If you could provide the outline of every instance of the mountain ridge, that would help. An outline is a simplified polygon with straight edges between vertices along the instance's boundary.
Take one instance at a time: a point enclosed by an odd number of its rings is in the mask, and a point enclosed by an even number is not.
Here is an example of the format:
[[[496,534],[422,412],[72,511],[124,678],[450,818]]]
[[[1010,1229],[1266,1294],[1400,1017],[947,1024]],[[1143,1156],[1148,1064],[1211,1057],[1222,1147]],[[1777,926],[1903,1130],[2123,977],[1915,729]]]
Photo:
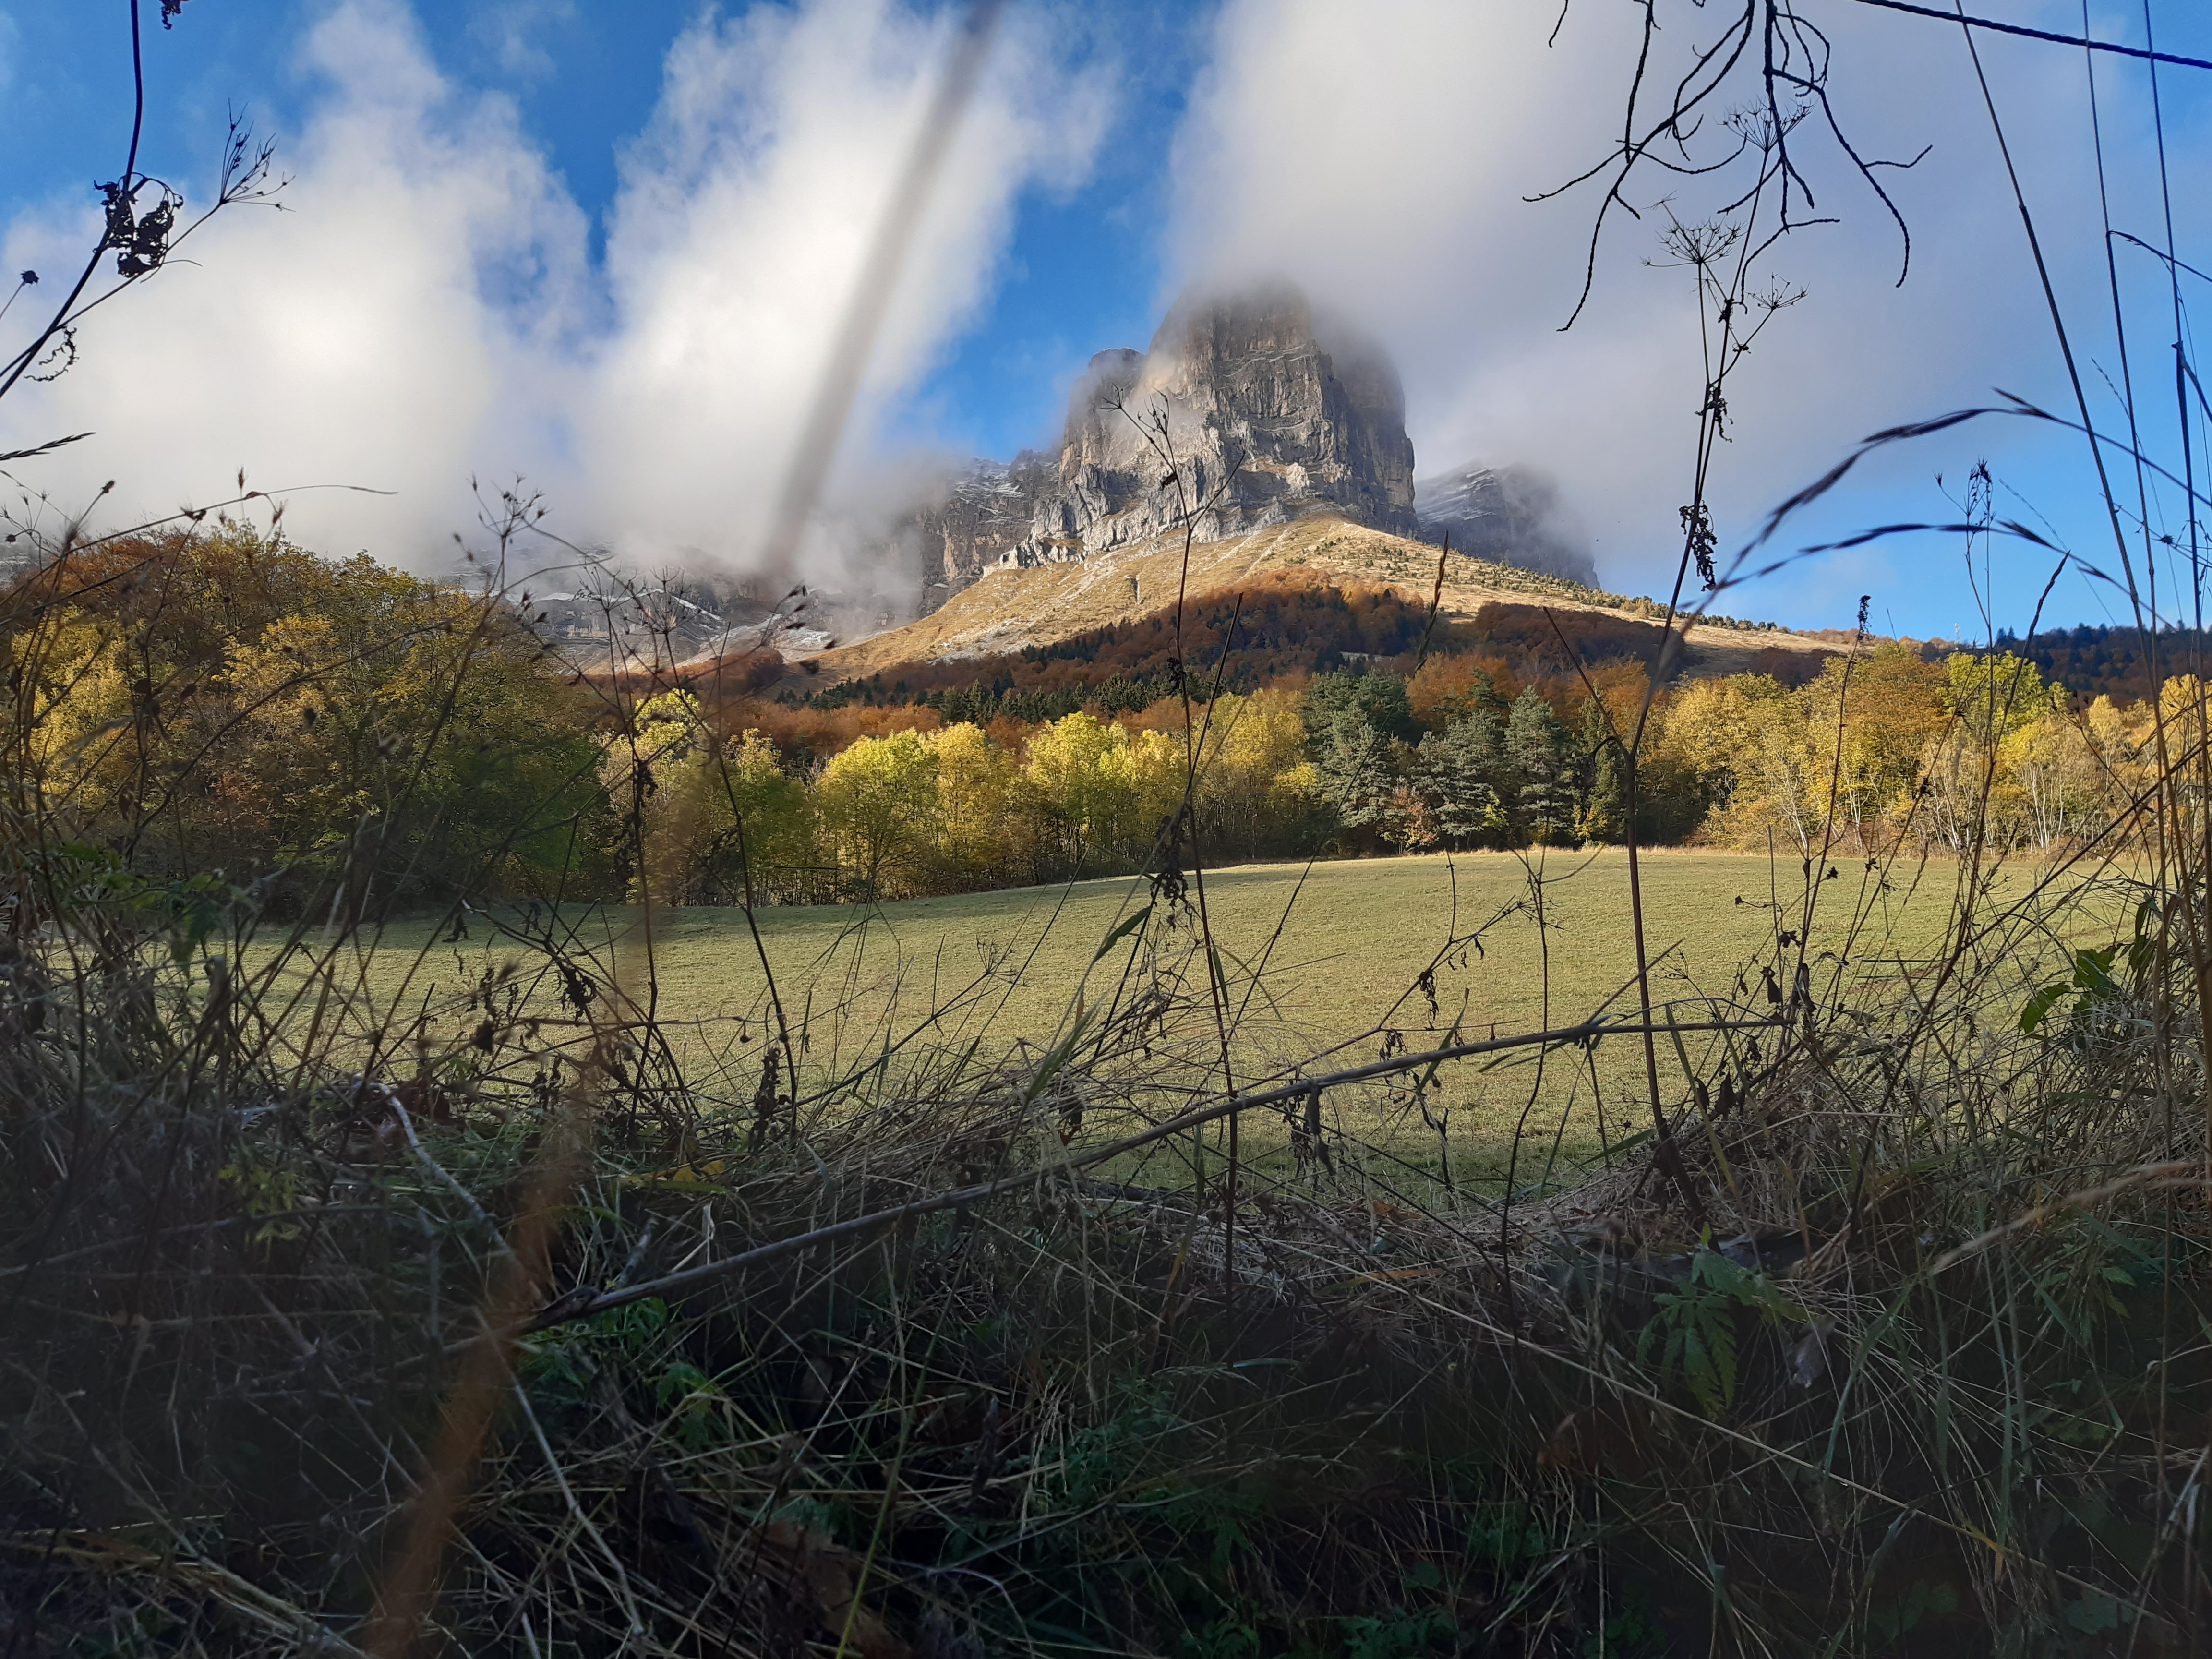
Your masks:
[[[1445,565],[1438,614],[1453,622],[1474,623],[1486,605],[1505,600],[1648,623],[1664,613],[1653,601],[1598,592],[1567,580],[1453,552],[1318,512],[1273,527],[1188,545],[1176,532],[1102,551],[1083,559],[1021,564],[1001,562],[931,613],[908,623],[814,655],[807,662],[808,690],[906,665],[994,656],[1052,644],[1087,629],[1139,620],[1173,600],[1179,589],[1193,601],[1255,579],[1285,573],[1313,582],[1394,587],[1426,605],[1434,592],[1440,557]],[[1699,675],[1743,672],[1768,650],[1826,656],[1838,646],[1772,625],[1715,617],[1691,624],[1685,672]]]
[[[1268,283],[1234,290],[1191,289],[1170,309],[1145,352],[1117,347],[1095,353],[1071,392],[1057,452],[1024,451],[1009,462],[971,459],[946,477],[939,497],[912,512],[903,530],[919,563],[921,610],[933,610],[997,564],[1026,567],[1079,559],[1179,529],[1205,543],[1286,524],[1310,513],[1333,513],[1399,535],[1418,536],[1412,445],[1405,432],[1402,386],[1387,352],[1346,321],[1316,313],[1302,292],[1286,283]]]
[[[1276,281],[1232,290],[1189,289],[1167,312],[1146,351],[1115,347],[1095,353],[1070,392],[1058,451],[1023,451],[1009,462],[975,459],[948,475],[937,497],[909,515],[906,532],[920,563],[921,601],[917,620],[809,657],[804,671],[818,688],[904,664],[985,658],[1044,647],[1089,629],[1128,623],[1155,610],[1164,592],[1197,599],[1273,573],[1322,584],[1389,586],[1427,605],[1446,544],[1441,614],[1461,623],[1501,599],[1604,613],[1625,622],[1651,622],[1664,612],[1650,600],[1600,592],[1592,561],[1559,530],[1556,486],[1530,467],[1471,462],[1417,477],[1399,376],[1387,352],[1343,321],[1316,312],[1297,287]],[[1833,646],[1775,627],[1712,619],[1692,626],[1687,672],[1730,672],[1765,653],[1829,653]]]

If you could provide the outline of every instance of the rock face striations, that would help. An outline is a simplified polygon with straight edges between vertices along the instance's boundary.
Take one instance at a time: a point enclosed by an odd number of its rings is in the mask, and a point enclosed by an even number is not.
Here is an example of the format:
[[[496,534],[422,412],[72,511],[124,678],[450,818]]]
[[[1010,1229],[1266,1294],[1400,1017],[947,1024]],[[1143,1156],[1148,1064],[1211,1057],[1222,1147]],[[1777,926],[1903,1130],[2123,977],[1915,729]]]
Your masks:
[[[1383,351],[1343,327],[1316,321],[1303,294],[1279,283],[1235,293],[1187,294],[1170,313],[1145,354],[1124,349],[1098,353],[1074,391],[1058,460],[1028,452],[1009,465],[974,462],[951,484],[944,502],[917,515],[925,610],[932,610],[996,562],[1027,565],[1083,557],[1184,528],[1206,541],[1287,523],[1308,512],[1324,511],[1400,535],[1417,534],[1413,461],[1396,371]]]
[[[1420,534],[1425,540],[1439,542],[1448,534],[1452,548],[1460,552],[1595,586],[1597,574],[1589,553],[1564,538],[1553,526],[1558,506],[1556,488],[1545,475],[1519,465],[1493,467],[1473,463],[1419,481],[1416,489]]]
[[[1010,464],[980,459],[969,462],[945,484],[943,497],[912,512],[900,533],[920,561],[922,612],[929,613],[969,584],[1006,550],[1027,538],[1041,499],[1058,481],[1054,460],[1036,451],[1024,451]]]
[[[1378,349],[1339,332],[1324,341],[1301,294],[1279,286],[1230,295],[1186,295],[1170,313],[1145,355],[1122,350],[1098,354],[1073,396],[1059,463],[1058,487],[1039,501],[1025,552],[1037,557],[1097,550],[1146,540],[1193,520],[1197,536],[1210,540],[1285,523],[1308,511],[1329,510],[1376,528],[1410,534],[1414,529],[1412,445],[1405,434],[1402,397],[1394,368]]]

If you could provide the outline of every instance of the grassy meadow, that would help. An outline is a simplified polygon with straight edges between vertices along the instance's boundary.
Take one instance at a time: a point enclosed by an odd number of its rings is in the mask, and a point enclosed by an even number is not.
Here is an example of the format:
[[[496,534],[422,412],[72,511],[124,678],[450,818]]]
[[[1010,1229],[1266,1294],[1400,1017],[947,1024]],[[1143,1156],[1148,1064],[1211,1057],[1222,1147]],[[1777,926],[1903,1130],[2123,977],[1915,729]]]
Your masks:
[[[1224,9],[1220,27],[1042,28],[1034,8],[737,4],[666,48],[662,96],[601,211],[432,8],[320,23],[301,47],[441,91],[363,123],[344,75],[309,123],[297,223],[348,224],[350,282],[258,239],[248,288],[197,270],[158,349],[109,331],[215,209],[293,185],[234,114],[211,201],[161,153],[222,53],[191,58],[183,104],[146,100],[180,42],[222,8],[131,0],[129,74],[80,72],[76,46],[38,31],[39,86],[110,105],[0,317],[0,1659],[2185,1659],[2212,1650],[2212,443],[2183,277],[2206,278],[2168,183],[2166,71],[2212,51],[2147,1],[2028,28],[1895,3]],[[1053,396],[1073,398],[1069,444],[953,472],[964,401],[1081,332],[992,332],[1048,302],[1081,222],[1142,254],[1153,230],[1091,210],[1150,176],[1090,152],[1172,158],[1161,187],[1234,183],[1249,158],[1434,155],[1400,238],[1304,168],[1312,217],[1406,271],[1396,326],[1434,361],[1417,398],[1506,447],[1420,484],[1388,362],[1264,265],[1265,237],[1189,291],[1126,377],[1107,353]],[[1485,191],[1458,187],[1469,42],[1493,79],[1549,65],[1540,118],[1624,111],[1603,158],[1518,143],[1551,216],[1588,211],[1584,252],[1526,283],[1541,323],[1475,290],[1488,368],[1439,382]],[[441,458],[571,427],[556,501],[470,477],[478,528],[426,549],[420,517],[457,503]],[[1617,427],[1613,594],[1583,559],[1587,434],[1514,419],[1516,376]],[[328,340],[392,338],[392,385],[481,428],[407,459]],[[253,412],[323,430],[308,503],[336,557],[293,541]],[[749,386],[781,477],[662,436]],[[453,331],[408,298],[481,299],[489,368],[409,343]],[[562,399],[600,382],[638,416],[596,460]],[[1894,305],[1823,311],[1899,232]],[[1916,300],[1972,280],[2012,327],[1959,328]],[[693,281],[703,240],[639,222],[739,234],[729,280]],[[1807,267],[1795,228],[1875,227]],[[834,177],[834,213],[756,210]],[[1616,308],[1633,256],[1672,296]],[[1068,222],[1031,246],[1018,227],[1033,195]],[[2021,388],[1942,416],[1953,383]]]
[[[398,921],[346,948],[361,1030],[465,1030],[482,986],[514,970],[525,1002],[550,1009],[561,987],[534,945],[550,925],[570,952],[597,960],[651,1016],[693,1084],[738,1109],[748,1106],[775,1018],[760,959],[764,951],[813,1091],[834,1086],[895,1042],[1019,1058],[1049,1048],[1082,1007],[1096,1013],[1124,995],[1135,957],[1183,984],[1197,1020],[1213,1019],[1197,944],[1196,886],[1100,950],[1152,899],[1144,878],[1119,878],[875,905],[761,907],[755,914],[760,948],[734,907],[497,908],[460,938],[436,918]],[[1539,850],[1230,867],[1205,876],[1205,905],[1228,985],[1231,1060],[1240,1086],[1358,1064],[1384,1052],[1635,1015],[1634,954],[1625,854]],[[1503,1176],[1517,1132],[1542,1172],[1577,1164],[1650,1126],[1641,1042],[1624,1036],[1571,1060],[1532,1051],[1449,1068],[1425,1118],[1383,1091],[1342,1091],[1352,1137],[1413,1170],[1487,1182]],[[1654,1006],[1686,1021],[1764,1014],[1766,966],[1789,978],[1806,906],[1802,864],[1741,854],[1664,851],[1644,854],[1643,884]],[[1816,989],[1856,994],[1939,946],[1955,900],[1955,865],[1850,862],[1820,886],[1808,939]],[[1719,1039],[1696,1033],[1658,1046],[1662,1097],[1670,1110],[1688,1096],[1684,1060],[1703,1073]],[[2017,898],[2047,875],[2047,866],[2021,864],[1993,879],[1992,897]],[[1263,1162],[1283,1155],[1281,1129],[1250,1129]],[[2031,951],[2021,957],[2022,998],[2032,989]]]

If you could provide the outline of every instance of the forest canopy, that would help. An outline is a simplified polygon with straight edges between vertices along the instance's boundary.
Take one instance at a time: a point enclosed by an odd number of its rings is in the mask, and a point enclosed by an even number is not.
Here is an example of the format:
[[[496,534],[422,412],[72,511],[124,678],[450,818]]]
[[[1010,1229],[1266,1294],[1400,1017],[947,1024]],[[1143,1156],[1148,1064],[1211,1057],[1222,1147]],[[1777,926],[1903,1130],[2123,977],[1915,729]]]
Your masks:
[[[72,837],[148,876],[179,880],[212,871],[279,905],[343,870],[396,898],[436,903],[471,896],[739,902],[864,902],[1152,869],[1190,833],[1214,860],[1605,843],[1638,839],[1793,852],[1957,848],[1984,823],[2002,845],[2044,853],[2105,831],[2142,788],[2162,711],[2179,720],[2196,702],[2185,680],[2165,684],[2160,703],[2072,698],[2025,656],[1872,642],[1829,659],[1800,686],[1760,672],[1675,682],[1651,695],[1642,625],[1620,622],[1580,647],[1625,647],[1607,660],[1568,663],[1509,616],[1445,627],[1418,663],[1419,608],[1386,591],[1195,601],[1191,639],[1251,659],[1182,695],[1157,628],[1035,657],[1054,677],[1030,690],[943,672],[844,686],[799,705],[755,693],[718,698],[678,684],[642,701],[612,697],[560,660],[509,605],[356,558],[334,561],[239,525],[79,552],[20,580],[10,594],[9,683],[39,713],[16,766]],[[1650,700],[1632,792],[1627,749]],[[1180,818],[1188,763],[1197,774],[1188,821]]]

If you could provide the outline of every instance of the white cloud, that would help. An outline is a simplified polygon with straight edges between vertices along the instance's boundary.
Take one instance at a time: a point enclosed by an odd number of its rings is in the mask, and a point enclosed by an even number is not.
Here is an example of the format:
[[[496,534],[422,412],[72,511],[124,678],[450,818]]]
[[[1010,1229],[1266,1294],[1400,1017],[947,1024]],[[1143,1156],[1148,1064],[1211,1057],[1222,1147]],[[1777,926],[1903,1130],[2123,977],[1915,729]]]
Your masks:
[[[470,35],[488,48],[503,72],[520,80],[538,79],[551,73],[556,64],[538,38],[550,25],[572,20],[575,15],[574,0],[486,0],[470,23]]]
[[[434,563],[474,518],[465,481],[526,472],[548,490],[563,530],[653,559],[696,549],[741,565],[753,551],[860,260],[945,58],[952,9],[908,0],[814,0],[701,16],[668,52],[660,106],[626,152],[603,269],[587,260],[588,226],[503,96],[457,84],[433,63],[406,0],[337,0],[302,37],[310,114],[284,149],[289,211],[225,214],[179,264],[88,322],[75,371],[0,404],[0,448],[89,426],[98,439],[21,472],[72,506],[114,477],[114,513],[210,498],[245,465],[260,485],[356,482],[396,496],[299,495],[288,520],[313,545]],[[1539,206],[1521,199],[1601,155],[1615,129],[1636,9],[1577,3],[1550,47],[1554,7],[1516,0],[1227,0],[1173,153],[1171,270],[1178,276],[1284,270],[1381,335],[1399,358],[1422,461],[1531,461],[1557,473],[1610,578],[1647,586],[1670,555],[1698,397],[1694,313],[1681,275],[1644,269],[1649,229],[1617,222],[1583,321],[1558,334],[1579,281],[1590,192]],[[1984,396],[1995,382],[2057,404],[2065,389],[1956,31],[1849,7],[1834,16],[1839,112],[1869,155],[1936,150],[1915,173],[1887,174],[1914,228],[1914,278],[1893,289],[1897,243],[1885,216],[1815,132],[1806,140],[1821,205],[1846,221],[1790,240],[1776,263],[1812,291],[1747,361],[1714,493],[1725,529],[1738,529],[1870,428]],[[848,482],[991,294],[1024,193],[1080,181],[1109,126],[1110,38],[1078,70],[1079,18],[1016,8],[945,169],[879,337],[847,442]],[[2078,53],[1994,40],[1984,45],[2068,300],[2094,317],[2100,276]],[[58,271],[81,257],[97,221],[86,206],[22,213],[6,228],[1,269]],[[1798,579],[1796,610],[1833,618],[1899,566],[1880,550],[1826,562]],[[1973,432],[1873,473],[1906,481],[2014,440]],[[2117,83],[2106,104],[2108,152],[2139,159],[2147,109]],[[1703,41],[1721,9],[1675,5],[1667,51]],[[2017,0],[2018,15],[2066,22],[2057,0]],[[1711,199],[1707,185],[1676,181],[1686,215]],[[2081,350],[2093,387],[2110,354],[2089,338]],[[2123,222],[2149,223],[2152,206],[2122,192]]]
[[[1638,9],[1577,3],[1553,47],[1545,43],[1559,9],[1517,0],[1401,0],[1350,10],[1328,0],[1229,0],[1175,153],[1178,275],[1280,269],[1370,325],[1394,349],[1407,381],[1410,427],[1425,468],[1472,459],[1534,461],[1559,475],[1610,578],[1648,585],[1680,552],[1674,509],[1686,495],[1699,389],[1697,324],[1686,275],[1643,268],[1659,251],[1650,227],[1616,216],[1600,260],[1594,302],[1571,333],[1558,333],[1579,289],[1595,189],[1539,205],[1523,200],[1599,161],[1617,139]],[[1732,387],[1739,428],[1719,462],[1713,492],[1725,526],[1738,529],[1876,428],[1986,397],[1992,382],[2056,400],[2065,384],[1958,30],[1846,7],[1820,13],[1834,38],[1837,112],[1863,155],[1905,158],[1936,146],[1917,170],[1884,173],[1914,232],[1911,279],[1894,289],[1899,243],[1889,219],[1812,119],[1797,138],[1825,213],[1845,222],[1792,236],[1771,263],[1811,292],[1760,343]],[[2100,276],[2080,53],[1984,37],[1982,48],[2069,294],[2095,310],[2089,277]],[[1887,555],[1870,554],[1804,575],[1802,599],[1844,608]],[[1662,60],[1711,41],[1729,7],[1663,6]],[[1693,218],[1716,203],[1713,184],[1652,173],[1631,195],[1639,209],[1666,191]],[[1978,430],[1891,467],[1917,477],[2009,436]],[[2108,94],[2106,146],[2130,149],[2144,112]],[[2014,8],[2063,27],[2065,8]]]
[[[309,544],[425,566],[447,557],[452,531],[473,526],[465,481],[526,472],[549,493],[564,532],[652,557],[692,547],[742,563],[789,454],[789,439],[945,54],[947,21],[922,20],[892,0],[826,0],[699,21],[670,51],[661,107],[627,157],[603,276],[587,264],[587,224],[502,95],[459,88],[434,65],[404,0],[339,0],[304,37],[300,67],[323,88],[299,137],[284,147],[288,212],[233,209],[186,247],[191,255],[88,322],[74,370],[0,404],[0,447],[89,426],[98,438],[21,472],[71,507],[114,477],[116,516],[222,495],[242,464],[259,487],[345,482],[398,491],[392,498],[304,493],[291,501],[287,525]],[[1106,88],[1061,69],[1042,20],[1015,13],[949,157],[884,325],[855,417],[858,448],[879,413],[912,386],[986,296],[1022,189],[1079,177],[1105,124]],[[84,210],[21,215],[5,231],[7,264],[57,269],[82,258],[97,222]]]
[[[292,178],[281,213],[244,205],[221,213],[168,269],[85,323],[77,366],[52,384],[10,398],[0,419],[10,445],[58,431],[91,428],[97,438],[20,473],[70,502],[101,477],[118,479],[115,514],[125,518],[227,494],[239,467],[260,488],[345,483],[397,491],[388,501],[314,491],[293,500],[288,522],[305,539],[338,552],[367,544],[386,559],[422,563],[470,517],[465,489],[471,468],[493,460],[491,433],[523,429],[562,380],[553,344],[576,319],[584,223],[498,96],[460,96],[429,64],[410,15],[383,0],[347,0],[305,37],[301,66],[329,87],[305,133],[283,156]],[[85,211],[17,222],[8,230],[9,261],[57,270],[82,258],[97,222]]]
[[[920,123],[949,42],[948,15],[927,23],[883,0],[786,11],[763,7],[735,21],[702,20],[671,48],[665,94],[653,125],[625,155],[622,198],[609,235],[608,270],[619,321],[598,367],[599,392],[586,425],[601,521],[622,524],[635,546],[690,546],[741,559],[762,531],[867,246]],[[889,401],[915,383],[984,299],[1009,238],[1016,196],[1029,182],[1065,183],[1081,173],[1103,128],[1108,100],[1099,82],[1058,73],[1034,17],[1011,16],[931,199],[877,342],[854,422],[863,437]]]

